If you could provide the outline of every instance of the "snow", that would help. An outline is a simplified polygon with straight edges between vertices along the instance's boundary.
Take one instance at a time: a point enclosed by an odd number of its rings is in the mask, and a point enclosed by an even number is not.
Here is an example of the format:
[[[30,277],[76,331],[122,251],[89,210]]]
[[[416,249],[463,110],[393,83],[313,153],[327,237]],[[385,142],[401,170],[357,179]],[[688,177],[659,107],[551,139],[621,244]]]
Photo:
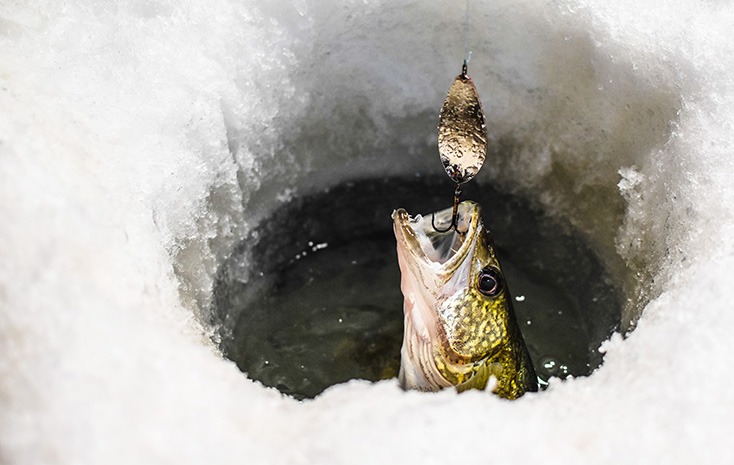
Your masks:
[[[476,182],[494,183],[536,200],[584,232],[625,290],[627,320],[641,319],[627,340],[617,336],[604,344],[605,364],[590,377],[552,383],[549,390],[511,403],[479,392],[426,394],[400,391],[395,380],[373,384],[357,381],[334,387],[312,402],[298,403],[247,379],[208,342],[211,329],[200,324],[208,309],[214,272],[238,240],[282,200],[353,177],[440,172],[438,157],[422,156],[434,146],[437,109],[464,56],[462,2],[386,0],[312,1],[125,1],[4,2],[0,11],[0,461],[7,464],[136,463],[438,463],[476,459],[492,463],[732,463],[734,454],[728,445],[734,401],[728,364],[734,348],[734,290],[728,277],[734,265],[733,105],[734,101],[734,6],[724,1],[472,1],[468,42],[473,52],[470,71],[483,100],[490,136],[490,156]]]

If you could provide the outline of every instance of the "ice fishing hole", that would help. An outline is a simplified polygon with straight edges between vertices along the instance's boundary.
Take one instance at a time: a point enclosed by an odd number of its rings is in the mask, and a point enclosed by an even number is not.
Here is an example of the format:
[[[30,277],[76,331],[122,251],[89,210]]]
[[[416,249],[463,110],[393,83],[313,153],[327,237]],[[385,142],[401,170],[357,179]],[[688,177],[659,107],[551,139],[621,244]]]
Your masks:
[[[213,317],[221,332],[219,339],[223,353],[251,378],[298,399],[315,397],[327,387],[353,379],[381,380],[398,376],[403,327],[402,295],[390,214],[397,207],[424,213],[447,207],[447,195],[453,188],[443,177],[352,181],[314,195],[294,199],[280,207],[249,236],[221,266],[215,286]],[[516,313],[541,383],[557,378],[588,375],[603,362],[597,347],[618,327],[621,309],[619,292],[591,249],[569,227],[549,217],[525,201],[483,185],[467,185],[464,198],[480,202],[485,222],[493,233]]]

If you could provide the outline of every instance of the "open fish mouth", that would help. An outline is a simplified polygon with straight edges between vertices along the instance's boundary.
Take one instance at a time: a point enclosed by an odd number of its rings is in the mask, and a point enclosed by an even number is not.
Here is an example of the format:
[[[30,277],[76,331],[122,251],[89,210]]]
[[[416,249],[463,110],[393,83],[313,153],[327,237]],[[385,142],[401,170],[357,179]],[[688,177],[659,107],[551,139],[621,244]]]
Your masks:
[[[447,232],[438,232],[445,230],[451,224],[453,209],[449,208],[427,216],[417,215],[413,218],[403,209],[396,210],[393,214],[395,236],[398,242],[398,251],[406,256],[414,266],[429,267],[435,272],[450,272],[456,269],[467,256],[481,226],[480,206],[476,203],[471,201],[464,201],[458,205],[456,228],[452,228]]]

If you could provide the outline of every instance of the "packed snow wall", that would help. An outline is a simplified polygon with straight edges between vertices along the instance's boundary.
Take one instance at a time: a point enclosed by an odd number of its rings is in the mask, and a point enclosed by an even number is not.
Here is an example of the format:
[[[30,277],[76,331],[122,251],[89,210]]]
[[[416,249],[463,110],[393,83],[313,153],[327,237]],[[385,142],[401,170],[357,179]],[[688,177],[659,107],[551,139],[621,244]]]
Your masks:
[[[441,463],[455,457],[457,442],[467,456],[493,462],[593,463],[731,461],[729,415],[734,405],[727,367],[734,329],[728,273],[734,262],[732,162],[734,82],[733,6],[717,2],[472,1],[466,25],[464,2],[355,1],[299,2],[34,2],[0,5],[0,456],[1,463]],[[638,324],[626,340],[616,336],[604,346],[606,363],[590,377],[552,384],[550,390],[510,403],[479,392],[403,393],[394,382],[349,382],[303,405],[248,380],[211,345],[206,320],[215,272],[236,243],[281,202],[349,179],[437,172],[439,159],[424,156],[435,144],[436,113],[466,51],[473,50],[470,70],[484,102],[492,149],[478,180],[524,196],[576,227],[591,243],[626,294],[625,321]]]

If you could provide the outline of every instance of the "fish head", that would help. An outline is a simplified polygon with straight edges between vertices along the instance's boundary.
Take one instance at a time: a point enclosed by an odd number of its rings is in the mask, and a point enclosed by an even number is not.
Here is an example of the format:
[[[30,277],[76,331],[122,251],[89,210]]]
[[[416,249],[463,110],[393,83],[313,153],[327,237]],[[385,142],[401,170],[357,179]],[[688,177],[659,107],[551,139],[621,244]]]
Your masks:
[[[452,208],[431,215],[411,217],[403,208],[393,212],[393,224],[401,273],[401,287],[404,297],[405,329],[401,360],[400,383],[407,389],[435,390],[450,386],[485,388],[491,375],[500,382],[524,382],[532,368],[527,359],[527,352],[516,324],[507,287],[490,237],[484,229],[479,204],[465,200],[457,207],[457,227],[441,233],[451,222]],[[499,386],[500,391],[514,386]]]

